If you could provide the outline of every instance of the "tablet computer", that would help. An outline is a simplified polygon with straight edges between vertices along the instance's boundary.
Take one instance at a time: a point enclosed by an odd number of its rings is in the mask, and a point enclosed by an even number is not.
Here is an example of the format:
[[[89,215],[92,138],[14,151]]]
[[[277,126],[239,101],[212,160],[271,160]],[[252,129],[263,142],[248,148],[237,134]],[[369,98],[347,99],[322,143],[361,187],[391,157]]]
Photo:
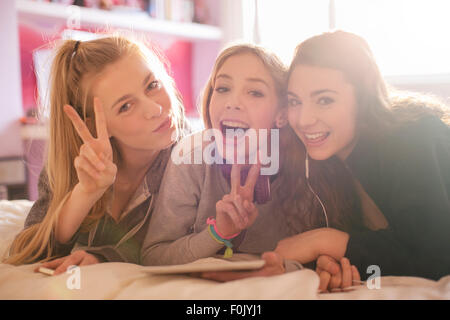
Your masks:
[[[228,271],[247,271],[254,270],[262,268],[265,264],[265,260],[259,259],[254,260],[238,261],[231,261],[223,259],[213,258],[207,258],[203,259],[200,259],[191,263],[179,265],[153,266],[145,267],[145,272],[153,274],[184,274],[205,272]]]

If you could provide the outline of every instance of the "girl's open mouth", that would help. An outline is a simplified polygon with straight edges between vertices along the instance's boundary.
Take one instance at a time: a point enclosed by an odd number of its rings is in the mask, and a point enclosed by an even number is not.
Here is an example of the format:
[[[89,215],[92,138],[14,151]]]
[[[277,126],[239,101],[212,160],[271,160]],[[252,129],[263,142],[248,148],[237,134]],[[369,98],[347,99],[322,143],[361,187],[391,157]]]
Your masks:
[[[230,143],[234,143],[234,137],[237,137],[238,140],[243,137],[244,137],[246,132],[250,127],[248,124],[239,120],[222,120],[220,123],[220,129],[224,138],[225,141],[229,141]]]
[[[320,132],[316,133],[303,133],[304,140],[306,145],[312,147],[316,147],[322,145],[326,141],[330,134],[330,132]]]

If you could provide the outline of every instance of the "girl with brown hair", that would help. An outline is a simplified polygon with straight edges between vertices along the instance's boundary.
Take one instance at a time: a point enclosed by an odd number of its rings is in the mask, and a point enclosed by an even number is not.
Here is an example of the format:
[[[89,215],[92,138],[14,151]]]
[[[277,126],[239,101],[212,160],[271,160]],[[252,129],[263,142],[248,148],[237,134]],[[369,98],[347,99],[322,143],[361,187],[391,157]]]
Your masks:
[[[382,275],[417,276],[438,279],[450,272],[450,154],[449,112],[444,105],[417,94],[400,94],[388,88],[380,72],[370,49],[365,40],[354,34],[342,31],[336,31],[315,36],[301,43],[297,48],[289,70],[288,99],[290,125],[305,146],[309,157],[321,162],[335,156],[346,165],[354,177],[364,206],[370,214],[365,217],[372,230],[341,232],[331,229],[324,230],[314,243],[304,240],[301,235],[291,239],[279,246],[279,250],[292,259],[301,260],[302,252],[306,246],[318,247],[316,259],[320,256],[323,247],[335,248],[317,261],[323,284],[330,281],[331,287],[345,287],[351,284],[351,279],[348,260],[338,263],[345,255],[364,275],[369,266],[377,265]]]

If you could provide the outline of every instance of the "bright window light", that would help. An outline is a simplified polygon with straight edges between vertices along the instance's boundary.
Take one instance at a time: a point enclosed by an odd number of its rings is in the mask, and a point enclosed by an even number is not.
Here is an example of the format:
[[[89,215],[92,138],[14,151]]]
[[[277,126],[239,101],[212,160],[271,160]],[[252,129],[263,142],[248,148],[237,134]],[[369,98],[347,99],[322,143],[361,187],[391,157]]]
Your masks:
[[[258,22],[261,44],[266,46],[274,51],[279,55],[281,59],[287,63],[292,59],[295,48],[297,44],[311,36],[328,30],[329,24],[329,0],[294,0],[259,0],[257,4],[258,8]],[[250,10],[246,14],[253,14]]]
[[[370,44],[383,75],[417,75],[450,74],[450,1],[445,0],[335,0],[336,14],[336,27],[342,29],[354,32],[364,37]]]
[[[382,72],[386,76],[435,75],[450,75],[450,1],[445,0],[315,0],[259,0],[257,4],[258,8],[258,22],[261,44],[275,50],[286,63],[291,60],[295,46],[303,40],[311,36],[329,30],[330,22],[330,2],[333,3],[336,28],[356,33],[365,38],[372,49]],[[248,10],[247,15],[253,15],[253,11]]]

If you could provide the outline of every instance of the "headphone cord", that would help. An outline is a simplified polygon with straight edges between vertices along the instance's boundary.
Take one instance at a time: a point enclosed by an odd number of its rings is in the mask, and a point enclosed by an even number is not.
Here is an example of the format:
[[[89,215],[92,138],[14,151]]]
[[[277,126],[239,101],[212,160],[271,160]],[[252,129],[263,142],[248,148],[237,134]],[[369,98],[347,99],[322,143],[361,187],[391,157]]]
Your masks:
[[[309,190],[313,193],[315,197],[321,205],[322,209],[325,218],[326,224],[327,229],[329,226],[328,218],[326,209],[323,203],[320,198],[317,194],[312,188],[309,182],[309,160],[308,153],[306,153],[305,166],[305,170],[306,180]]]

